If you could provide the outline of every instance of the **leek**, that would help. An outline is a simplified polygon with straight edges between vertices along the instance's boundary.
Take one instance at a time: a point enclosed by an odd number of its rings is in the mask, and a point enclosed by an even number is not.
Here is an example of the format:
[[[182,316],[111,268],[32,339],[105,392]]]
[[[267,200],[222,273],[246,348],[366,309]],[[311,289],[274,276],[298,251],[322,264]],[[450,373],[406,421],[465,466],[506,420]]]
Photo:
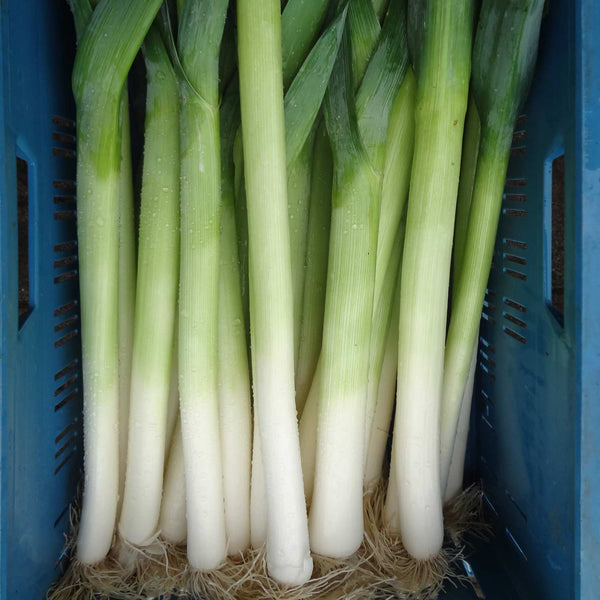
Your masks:
[[[474,4],[472,0],[409,0],[407,26],[417,85],[415,116],[415,145],[411,176],[401,280],[397,398],[394,433],[396,451],[393,460],[398,489],[398,512],[403,545],[414,558],[427,559],[439,553],[443,540],[442,494],[439,469],[440,453],[439,420],[441,400],[446,319],[452,240],[464,121],[467,105],[471,47],[471,33]]]
[[[185,481],[184,462],[181,428],[181,423],[178,418],[169,449],[164,478],[164,487],[159,522],[159,530],[164,540],[175,544],[180,544],[185,542],[187,534],[186,509]]]
[[[239,110],[239,94],[237,80],[233,79],[226,93],[220,109],[221,133],[221,237],[219,281],[218,344],[218,376],[225,516],[225,522],[229,555],[234,555],[246,549],[250,542],[250,477],[252,434],[250,388],[247,346],[239,275],[238,254],[234,199],[234,179],[233,146],[240,119]]]
[[[289,165],[287,179],[288,205],[288,211],[292,276],[294,327],[294,345],[295,371],[298,362],[304,288],[305,266],[309,212],[309,203],[311,184],[311,160],[314,135],[309,135],[296,159]]]
[[[328,0],[290,0],[284,8],[281,19],[282,39],[282,73],[284,86],[286,90],[311,49],[314,40],[323,22],[329,4]]]
[[[126,480],[119,529],[125,539],[135,544],[146,544],[157,530],[161,502],[167,427],[167,419],[177,295],[179,252],[179,120],[176,78],[158,30],[151,28],[143,45],[147,75],[146,122],[139,244],[138,271],[132,364]]]
[[[390,436],[390,431],[396,394],[396,385],[398,361],[398,331],[400,284],[400,275],[398,274],[394,295],[389,327],[384,349],[384,355],[379,378],[375,410],[372,421],[367,450],[365,469],[365,487],[370,488],[376,485],[382,474],[383,466]]]
[[[480,123],[476,105],[471,93],[466,117],[456,215],[453,255],[453,271],[452,275],[453,289],[453,294],[457,293],[459,276],[464,256],[465,243],[479,148],[480,132]],[[460,493],[463,483],[464,462],[466,450],[477,354],[478,350],[478,339],[476,339],[473,349],[469,373],[463,394],[457,437],[455,441],[448,481],[444,494],[444,501],[449,500]]]
[[[371,437],[383,433],[386,440],[392,415],[395,390],[390,394],[381,389],[384,358],[391,353],[395,354],[397,359],[397,340],[399,305],[399,273],[405,236],[405,219],[399,226],[386,274],[374,312],[370,348],[369,375],[369,391],[368,391],[365,446],[367,450],[365,454],[365,486],[370,487],[376,483],[381,473],[383,458],[380,436],[377,450],[371,448]],[[395,345],[395,353],[389,349],[390,344]],[[396,329],[391,332],[392,323]],[[374,451],[377,456],[371,456]],[[372,466],[368,467],[370,460]],[[396,373],[394,368],[394,379]]]
[[[323,120],[316,133],[312,158],[312,163],[309,216],[306,253],[306,264],[297,367],[296,372],[296,401],[298,414],[301,415],[313,380],[321,347],[327,271],[327,261],[331,213],[332,157],[329,140]]]
[[[218,322],[221,179],[219,117],[218,59],[228,0],[185,0],[179,16],[178,51],[183,71],[179,78],[181,143],[181,257],[179,311],[179,388],[186,489],[187,517],[187,554],[191,567],[203,570],[217,568],[227,555],[225,525],[218,392],[218,351],[217,338]]]
[[[351,66],[350,41],[347,33],[343,38],[325,99],[325,118],[333,150],[334,166],[330,244],[322,347],[320,359],[322,374],[320,387],[315,478],[309,522],[312,549],[318,553],[334,557],[350,556],[361,545],[363,533],[362,473],[369,343],[371,329],[378,208],[380,179],[373,169],[359,135],[355,113]]]
[[[121,92],[129,69],[160,4],[160,0],[136,1],[124,5],[116,0],[107,0],[94,11],[77,50],[73,74],[73,91],[77,108],[78,135],[77,140],[78,225],[80,279],[82,357],[84,392],[84,429],[85,485],[76,556],[84,563],[95,563],[105,556],[111,545],[116,515],[119,478],[119,444],[118,301],[118,250],[119,238],[118,205],[120,151],[119,114]]]
[[[244,164],[248,218],[249,246],[250,312],[255,417],[258,421],[267,501],[267,568],[273,578],[284,584],[302,584],[309,579],[312,571],[295,409],[294,382],[293,300],[287,203],[283,87],[281,48],[281,20],[278,0],[238,0],[238,49]]]
[[[540,26],[544,4],[544,0],[521,0],[517,2],[504,0],[483,0],[473,50],[473,68],[472,87],[481,122],[481,138],[464,252],[447,338],[442,419],[442,479],[444,486],[447,480],[462,399],[477,333],[490,268],[500,212],[514,124],[520,107],[526,97],[536,61]]]
[[[127,448],[132,362],[136,292],[136,249],[134,215],[129,112],[129,99],[126,81],[122,90],[120,112],[121,140],[119,178],[119,263],[118,320],[119,354],[119,472],[120,479],[119,495],[122,502],[124,490],[127,459]]]

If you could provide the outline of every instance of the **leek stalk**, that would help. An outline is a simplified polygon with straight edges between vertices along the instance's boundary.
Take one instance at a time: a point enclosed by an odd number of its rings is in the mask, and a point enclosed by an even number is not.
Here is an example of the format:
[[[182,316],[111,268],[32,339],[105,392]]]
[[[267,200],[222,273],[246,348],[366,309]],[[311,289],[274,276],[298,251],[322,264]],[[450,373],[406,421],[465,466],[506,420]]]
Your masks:
[[[184,2],[179,16],[178,51],[184,76],[179,78],[181,147],[181,257],[179,311],[179,388],[187,506],[187,554],[191,567],[203,570],[217,568],[227,555],[223,491],[222,461],[218,393],[218,321],[221,181],[219,115],[218,59],[227,8],[227,0],[191,0]]]
[[[119,114],[121,93],[128,71],[160,5],[160,0],[136,1],[124,5],[116,0],[107,0],[94,11],[78,46],[73,73],[73,91],[77,108],[78,135],[77,140],[78,222],[83,382],[84,386],[84,431],[85,485],[76,556],[84,563],[95,563],[105,556],[111,545],[116,515],[119,478],[119,444],[118,303],[118,251],[119,237],[118,204],[120,152]]]
[[[333,150],[334,166],[330,244],[322,347],[320,361],[322,372],[319,400],[315,479],[309,521],[312,549],[318,553],[334,557],[349,556],[361,545],[363,533],[362,474],[369,345],[371,328],[380,179],[373,169],[361,140],[356,121],[351,67],[350,38],[344,35],[325,99],[325,118]]]
[[[404,250],[401,277],[397,398],[394,432],[396,452],[393,459],[398,491],[398,512],[403,543],[409,553],[417,559],[427,559],[437,554],[443,545],[442,495],[439,466],[440,456],[439,421],[440,417],[446,318],[452,244],[464,121],[467,105],[471,50],[471,32],[474,4],[472,0],[409,0],[407,26],[417,85],[415,116],[415,145],[411,176]]]
[[[303,488],[295,405],[294,376],[293,301],[287,201],[280,9],[278,0],[238,0],[238,51],[245,182],[248,219],[249,246],[250,313],[255,418],[259,428],[267,503],[267,568],[272,577],[281,583],[294,585],[306,582],[312,573],[312,561],[309,550],[308,530]]]
[[[544,0],[522,0],[516,3],[503,0],[483,0],[473,50],[473,72],[472,85],[481,123],[481,138],[464,252],[447,338],[442,419],[442,480],[444,487],[447,480],[463,395],[477,333],[494,247],[515,120],[528,91],[536,61],[540,26],[544,4]]]
[[[162,491],[167,428],[167,410],[169,395],[177,298],[179,254],[179,118],[176,78],[157,29],[151,28],[143,45],[147,76],[146,119],[139,244],[138,270],[132,363],[126,479],[119,528],[121,535],[130,542],[141,545],[149,542],[157,530]]]
[[[220,108],[221,140],[221,238],[219,284],[218,344],[218,376],[225,516],[225,522],[229,555],[234,555],[246,549],[250,543],[250,489],[252,430],[251,397],[246,336],[241,294],[234,199],[234,176],[233,149],[236,132],[240,124],[238,82],[234,78],[227,90]]]

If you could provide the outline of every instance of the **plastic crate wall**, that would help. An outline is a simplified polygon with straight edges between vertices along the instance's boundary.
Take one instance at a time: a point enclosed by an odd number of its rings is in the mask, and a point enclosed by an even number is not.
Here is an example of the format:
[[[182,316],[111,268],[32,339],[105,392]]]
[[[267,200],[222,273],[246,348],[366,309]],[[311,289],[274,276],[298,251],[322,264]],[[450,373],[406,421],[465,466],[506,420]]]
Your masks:
[[[595,516],[600,497],[598,463],[600,436],[594,435],[600,421],[600,90],[600,8],[594,0],[551,0],[549,15],[544,21],[537,75],[515,139],[495,256],[482,323],[478,376],[469,459],[469,476],[482,482],[497,533],[492,543],[479,546],[470,562],[488,600],[591,600],[600,597],[600,520]],[[75,496],[81,469],[81,394],[79,353],[74,185],[74,109],[69,80],[75,46],[72,20],[64,0],[6,0],[0,3],[0,94],[0,163],[5,167],[0,182],[1,347],[0,356],[0,599],[39,599],[61,570],[59,556],[69,523],[68,506]],[[564,311],[552,309],[552,161],[564,154]],[[17,204],[17,160],[27,174],[29,308],[19,317],[19,234]],[[446,600],[477,599],[474,589],[448,589]]]

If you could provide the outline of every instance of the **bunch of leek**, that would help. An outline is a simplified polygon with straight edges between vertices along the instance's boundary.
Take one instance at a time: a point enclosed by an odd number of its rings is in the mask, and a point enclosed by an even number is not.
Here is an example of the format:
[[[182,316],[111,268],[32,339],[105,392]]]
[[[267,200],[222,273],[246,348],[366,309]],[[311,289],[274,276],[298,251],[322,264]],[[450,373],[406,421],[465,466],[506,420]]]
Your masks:
[[[162,540],[186,546],[188,565],[197,572],[219,569],[228,559],[265,545],[268,574],[282,585],[303,585],[313,574],[312,552],[340,559],[356,553],[363,541],[363,494],[382,478],[388,431],[396,401],[386,518],[416,561],[434,557],[443,545],[443,500],[460,491],[465,438],[467,413],[478,321],[491,259],[514,121],[532,78],[543,0],[484,0],[476,21],[474,0],[314,0],[288,0],[282,13],[278,0],[186,0],[174,3],[105,0],[96,7],[88,0],[70,0],[80,40],[72,79],[78,114],[78,220],[85,402],[85,487],[76,556],[82,563],[95,564],[109,554],[118,520],[118,539],[142,548]],[[141,46],[147,73],[144,151],[137,251],[134,228],[126,75]],[[455,262],[449,329],[447,325],[451,257]],[[464,137],[469,92],[472,98]]]

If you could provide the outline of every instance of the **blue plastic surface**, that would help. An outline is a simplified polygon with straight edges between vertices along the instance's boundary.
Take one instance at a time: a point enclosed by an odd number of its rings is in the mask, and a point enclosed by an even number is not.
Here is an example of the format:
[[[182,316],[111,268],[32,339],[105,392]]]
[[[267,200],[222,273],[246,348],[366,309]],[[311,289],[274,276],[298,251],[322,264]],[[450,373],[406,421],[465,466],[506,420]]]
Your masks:
[[[480,545],[469,559],[487,600],[597,600],[600,596],[600,479],[599,474],[600,426],[600,7],[596,0],[551,0],[549,14],[544,20],[537,73],[516,136],[482,326],[469,469],[482,484],[497,534],[492,543]],[[0,291],[2,306],[0,325],[0,599],[42,599],[48,584],[60,574],[59,554],[69,525],[68,506],[75,496],[81,468],[81,403],[77,295],[74,195],[74,108],[69,84],[75,44],[72,19],[64,0],[6,0],[0,3],[0,163],[5,167],[0,182]],[[18,277],[16,156],[28,162],[30,313],[19,329],[17,298]],[[564,153],[565,310],[559,315],[552,305],[552,163]],[[446,600],[477,600],[473,587],[449,588],[442,596]]]
[[[1,220],[0,245],[2,315],[0,375],[2,388],[0,400],[1,430],[1,495],[0,597],[4,599],[41,599],[47,586],[60,572],[55,567],[69,522],[68,507],[75,494],[81,466],[80,441],[80,416],[81,408],[77,294],[77,278],[74,185],[75,172],[74,109],[69,83],[74,51],[72,18],[65,1],[12,0],[0,3],[0,51],[2,103],[0,113],[0,162],[4,167],[0,183]],[[18,305],[17,185],[16,156],[27,161],[29,201],[29,282],[31,311],[19,330]]]

